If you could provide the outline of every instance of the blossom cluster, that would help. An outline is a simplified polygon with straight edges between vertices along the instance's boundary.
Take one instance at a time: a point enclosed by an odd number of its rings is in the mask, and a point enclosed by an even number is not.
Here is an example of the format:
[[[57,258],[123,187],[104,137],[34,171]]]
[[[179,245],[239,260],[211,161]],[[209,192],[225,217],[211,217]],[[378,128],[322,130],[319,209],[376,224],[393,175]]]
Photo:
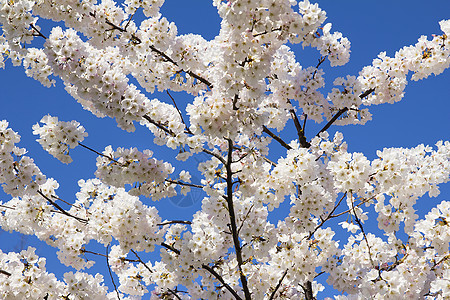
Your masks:
[[[33,126],[33,134],[39,135],[39,139],[37,140],[46,151],[62,162],[67,164],[73,161],[69,154],[69,149],[75,148],[88,135],[83,126],[82,126],[76,121],[72,121],[68,122],[58,121],[58,118],[47,115],[42,118],[40,122],[44,124],[42,127],[38,123]]]
[[[126,149],[120,148],[114,151],[111,146],[107,146],[102,155],[97,158],[97,167],[96,176],[106,183],[113,186],[120,187],[129,184],[134,184],[130,191],[131,195],[141,195],[152,196],[153,200],[176,195],[173,184],[165,184],[165,181],[174,170],[171,164],[152,157],[153,153],[149,150],[139,151],[135,148]]]
[[[103,276],[98,273],[95,277],[89,274],[80,272],[69,272],[64,274],[64,282],[57,280],[55,274],[46,272],[46,258],[38,257],[35,253],[36,249],[32,247],[27,247],[29,248],[18,253],[12,252],[6,253],[0,252],[0,267],[3,277],[0,283],[0,296],[5,299],[9,299],[12,295],[17,299],[37,299],[35,298],[56,299],[69,295],[78,299],[88,298],[91,299],[115,299],[115,293],[107,293],[107,288],[103,283]]]
[[[37,193],[38,186],[46,182],[46,177],[41,172],[39,168],[34,163],[33,159],[25,155],[27,150],[14,145],[20,141],[20,136],[10,128],[8,127],[8,123],[5,119],[0,122],[0,184],[2,185],[4,192],[14,197]]]

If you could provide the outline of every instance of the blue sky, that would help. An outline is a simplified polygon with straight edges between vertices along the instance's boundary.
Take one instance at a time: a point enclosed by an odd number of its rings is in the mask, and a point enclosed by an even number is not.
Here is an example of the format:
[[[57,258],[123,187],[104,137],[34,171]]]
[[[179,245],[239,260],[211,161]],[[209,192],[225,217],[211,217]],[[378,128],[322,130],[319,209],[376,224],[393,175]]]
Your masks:
[[[153,137],[147,130],[140,128],[132,134],[119,130],[110,118],[98,119],[85,110],[64,91],[62,83],[57,81],[56,87],[48,89],[24,74],[22,67],[13,67],[9,61],[5,69],[0,69],[0,120],[7,119],[11,127],[23,137],[19,146],[27,148],[37,164],[48,177],[54,177],[60,184],[58,195],[71,202],[77,189],[77,179],[94,178],[96,155],[79,147],[71,152],[74,162],[67,166],[54,159],[42,149],[33,136],[31,126],[47,114],[58,116],[62,121],[77,120],[85,127],[89,135],[84,143],[100,151],[107,145],[153,150],[157,158],[172,162],[176,168],[183,166],[174,159],[176,152],[152,144]],[[329,84],[336,76],[357,75],[363,66],[371,64],[372,60],[383,50],[391,57],[401,47],[414,44],[421,35],[441,34],[438,23],[441,19],[450,18],[450,1],[390,1],[386,0],[368,1],[345,1],[325,0],[318,3],[327,13],[327,21],[333,24],[333,30],[342,32],[352,43],[350,62],[342,67],[330,68],[328,62],[323,65]],[[399,103],[372,107],[373,120],[363,126],[331,127],[330,134],[337,130],[342,132],[351,152],[362,152],[370,159],[374,159],[376,150],[388,147],[412,147],[422,143],[433,145],[439,140],[450,140],[450,71],[446,70],[443,74],[415,82],[409,81],[404,99]],[[162,9],[163,15],[177,24],[179,34],[192,33],[201,34],[211,40],[219,31],[220,19],[209,1],[192,0],[188,1],[167,0]],[[191,199],[162,200],[156,204],[164,219],[188,219],[199,207],[198,196]],[[0,250],[9,251],[25,247],[29,244],[39,249],[37,253],[46,256],[52,252],[32,238],[25,238],[22,242],[18,236],[0,232]],[[315,50],[307,49],[303,50],[297,44],[294,48],[298,61],[305,67],[316,64],[320,56]],[[441,185],[441,194],[437,199],[418,201],[421,216],[442,200],[450,200],[450,186]],[[309,140],[324,124],[307,123],[306,135]],[[173,93],[181,108],[193,99],[180,93]],[[168,96],[164,94],[147,96],[169,102]],[[10,198],[0,191],[0,199],[4,202]],[[290,136],[294,124],[289,124],[290,128],[283,136]],[[55,271],[56,264],[51,263],[48,271]],[[182,200],[184,204],[176,205]]]

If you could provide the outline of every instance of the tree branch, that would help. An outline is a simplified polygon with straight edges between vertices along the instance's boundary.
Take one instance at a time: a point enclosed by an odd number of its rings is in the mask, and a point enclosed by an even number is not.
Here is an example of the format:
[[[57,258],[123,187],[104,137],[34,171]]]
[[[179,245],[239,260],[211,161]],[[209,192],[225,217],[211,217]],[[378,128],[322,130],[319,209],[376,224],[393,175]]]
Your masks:
[[[237,293],[237,292],[232,289],[224,280],[221,275],[218,274],[214,269],[209,266],[205,264],[202,264],[202,268],[206,269],[208,271],[230,292],[235,298],[235,299],[242,300],[242,299]]]
[[[311,281],[307,281],[306,283],[306,287],[301,287],[304,289],[305,297],[306,300],[315,300],[315,297],[313,295],[312,285]]]
[[[75,216],[74,216],[70,214],[62,208],[56,203],[46,196],[39,190],[36,192],[39,194],[49,202],[59,211],[65,215],[69,217],[71,217],[82,223],[87,223],[88,221],[88,220]]]
[[[269,299],[269,300],[273,300],[276,294],[276,293],[280,287],[283,280],[287,274],[288,270],[289,269],[286,269],[279,281],[277,285],[271,295]]]
[[[308,143],[304,134],[304,131],[301,125],[300,124],[298,117],[290,101],[291,100],[287,100],[289,104],[291,104],[291,108],[289,110],[290,113],[295,125],[297,132],[300,144],[303,148],[308,148],[310,147],[310,143],[309,142]]]
[[[116,160],[93,149],[79,142],[78,144],[84,148],[93,152],[100,156],[104,157],[120,165],[123,165],[117,161]]]
[[[39,36],[45,39],[47,39],[47,37],[40,32],[33,24],[30,24],[30,26],[33,30],[37,32],[37,35],[34,36]]]
[[[181,251],[177,249],[172,246],[165,243],[166,242],[161,242],[161,244],[160,245],[174,252],[178,255],[180,255]]]
[[[108,254],[109,243],[106,247],[106,261],[110,277],[116,293],[118,299],[120,300],[120,295],[119,293],[113,277],[109,262],[109,252]]]
[[[250,300],[251,298],[250,292],[247,283],[247,279],[242,269],[243,262],[240,243],[238,233],[236,222],[236,218],[234,209],[233,198],[233,185],[232,176],[233,174],[231,169],[232,157],[233,143],[231,139],[227,139],[228,143],[228,151],[227,160],[225,165],[227,174],[226,183],[227,181],[227,196],[223,198],[225,198],[227,202],[228,210],[230,221],[232,236],[237,259],[240,276],[241,283],[243,288],[246,300]]]
[[[369,243],[363,227],[361,222],[356,213],[355,207],[354,204],[353,199],[351,199],[352,204],[353,214],[355,216],[355,220],[360,228],[361,231],[363,235],[365,241],[367,245],[369,257],[370,261],[372,266],[375,267],[372,257],[370,244]]]
[[[263,132],[267,134],[274,139],[279,143],[285,148],[289,150],[292,149],[290,146],[279,137],[277,136],[273,133],[265,126],[263,126]]]
[[[332,215],[337,208],[340,204],[346,195],[348,193],[344,193],[344,194],[339,201],[334,207],[330,213],[329,213],[325,219],[322,219],[321,223],[318,225],[317,225],[315,229],[311,232],[310,233],[307,239],[310,239],[313,235],[319,228],[323,226],[324,223],[333,217]]]
[[[186,129],[188,133],[192,134],[192,133],[188,127],[187,126],[183,118],[182,114],[177,105],[174,99],[170,93],[169,90],[166,90],[166,92],[171,99],[174,105],[178,112],[182,122],[185,126]]]
[[[7,276],[11,276],[12,274],[8,272],[1,269],[0,270],[0,274],[6,275]]]
[[[317,136],[321,135],[319,134],[327,130],[342,114],[348,110],[348,108],[346,107],[341,109],[336,114],[316,135]],[[375,88],[371,88],[359,96],[362,99],[370,94],[375,91]]]
[[[174,133],[170,130],[158,123],[149,117],[150,116],[144,115],[143,118],[147,120],[150,123],[154,125],[168,134],[172,136],[175,136],[175,133]]]

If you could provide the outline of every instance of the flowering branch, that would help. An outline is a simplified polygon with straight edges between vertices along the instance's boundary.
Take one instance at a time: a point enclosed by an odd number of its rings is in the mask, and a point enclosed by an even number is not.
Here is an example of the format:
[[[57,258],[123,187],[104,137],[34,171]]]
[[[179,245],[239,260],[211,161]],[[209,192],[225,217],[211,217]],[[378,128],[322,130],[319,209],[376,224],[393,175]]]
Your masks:
[[[224,280],[214,269],[209,266],[205,264],[202,264],[202,267],[208,271],[220,282],[224,285],[226,289],[232,293],[235,298],[239,300],[243,300],[242,299]]]
[[[84,148],[93,152],[100,156],[104,157],[120,165],[123,165],[117,161],[111,157],[110,157],[91,148],[79,142],[78,144]]]
[[[45,195],[39,190],[36,192],[39,194],[54,206],[59,211],[65,215],[69,217],[71,217],[82,223],[87,223],[88,221],[88,220],[75,216],[74,216],[70,214],[62,208],[60,206]]]
[[[33,24],[30,24],[30,26],[33,30],[37,32],[37,34],[33,36],[39,36],[43,38],[46,39],[48,38],[40,32]]]
[[[371,247],[369,243],[363,227],[361,222],[357,215],[354,204],[353,199],[354,198],[351,198],[353,213],[356,222],[360,228],[362,233],[364,237],[364,239],[367,245],[369,257],[371,263],[374,268],[375,266],[372,257],[371,251]]]
[[[269,300],[273,300],[277,292],[280,287],[283,280],[287,274],[287,273],[289,269],[287,268],[278,282],[277,286],[276,286],[271,295],[269,299]]]
[[[186,186],[194,187],[202,189],[204,186],[196,184],[187,183],[179,181],[167,179],[165,179],[165,181],[170,183],[177,184],[181,185]]]
[[[301,125],[300,124],[297,114],[295,112],[294,108],[293,108],[291,103],[289,99],[287,103],[291,104],[291,108],[289,110],[292,119],[293,119],[297,132],[300,144],[303,148],[309,148],[311,143],[307,142],[306,138],[304,134],[304,131]]]
[[[233,201],[233,183],[232,178],[233,174],[231,169],[232,157],[233,143],[231,139],[227,139],[228,143],[228,150],[227,161],[225,165],[227,175],[226,179],[227,185],[227,195],[223,196],[227,202],[228,207],[228,211],[230,219],[230,223],[232,235],[234,246],[236,253],[236,258],[237,258],[240,277],[246,300],[250,300],[251,296],[248,288],[246,275],[244,273],[242,269],[243,261],[242,257],[240,241],[239,240]]]
[[[146,119],[146,120],[160,129],[164,131],[168,134],[172,136],[175,136],[175,133],[174,133],[170,130],[166,128],[149,117],[150,116],[144,115],[143,118]]]
[[[317,136],[321,135],[319,134],[327,130],[341,115],[349,109],[348,107],[343,107],[345,108],[340,109],[326,125],[315,135]],[[375,91],[375,88],[371,88],[359,96],[362,99],[370,94]]]
[[[186,130],[189,134],[193,134],[192,133],[186,124],[183,118],[182,114],[177,105],[174,98],[172,96],[169,91],[170,90],[166,90],[166,92],[171,99],[173,103],[179,114],[180,118],[182,122],[185,126]]]
[[[161,244],[160,245],[174,252],[178,255],[182,254],[181,253],[181,251],[177,249],[172,246],[165,243],[166,242],[161,242]]]
[[[321,223],[315,227],[315,229],[311,232],[310,233],[307,239],[310,239],[319,228],[323,226],[324,223],[330,219],[336,217],[332,215],[337,208],[339,206],[346,195],[348,193],[344,193],[344,194],[338,202],[334,207],[330,213],[329,213],[325,219],[321,218]]]
[[[106,262],[108,269],[110,277],[116,293],[118,299],[120,300],[120,295],[118,291],[117,287],[113,278],[112,272],[111,269],[109,262],[109,255],[108,253],[109,243],[106,247]]]
[[[273,133],[265,126],[263,126],[263,132],[267,134],[278,142],[285,148],[289,150],[292,149],[290,146],[279,137],[277,136]]]

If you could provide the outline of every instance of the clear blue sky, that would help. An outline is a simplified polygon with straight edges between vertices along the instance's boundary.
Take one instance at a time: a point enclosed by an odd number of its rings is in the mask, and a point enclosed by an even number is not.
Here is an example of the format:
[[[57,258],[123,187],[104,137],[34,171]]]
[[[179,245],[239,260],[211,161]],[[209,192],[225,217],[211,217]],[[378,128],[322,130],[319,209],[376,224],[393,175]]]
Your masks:
[[[71,154],[75,162],[68,166],[62,164],[46,153],[35,140],[31,127],[46,114],[57,116],[63,121],[78,120],[90,134],[84,143],[100,151],[107,145],[127,147],[135,146],[141,150],[148,148],[154,151],[156,157],[172,162],[176,167],[181,165],[174,160],[175,152],[153,145],[151,134],[143,128],[132,134],[119,130],[112,119],[97,119],[78,104],[64,91],[62,83],[57,81],[56,87],[48,89],[24,74],[22,67],[13,67],[9,61],[5,70],[0,69],[0,120],[7,119],[11,127],[23,137],[19,146],[27,148],[37,164],[48,177],[53,177],[61,184],[57,194],[71,202],[77,189],[77,180],[92,178],[95,170],[95,155],[80,148],[75,149]],[[438,23],[441,19],[450,18],[450,1],[435,0],[427,1],[386,0],[346,1],[324,0],[318,4],[325,10],[334,30],[342,32],[352,43],[350,62],[342,67],[330,68],[328,62],[323,66],[330,84],[335,76],[356,75],[363,66],[371,64],[372,60],[383,50],[390,56],[403,46],[414,44],[421,35],[441,34]],[[330,132],[341,131],[349,145],[349,151],[363,152],[370,160],[374,158],[376,150],[386,147],[412,147],[422,143],[432,145],[441,139],[450,140],[450,71],[446,70],[443,74],[417,82],[409,82],[404,99],[400,102],[392,105],[388,104],[370,108],[374,119],[364,126],[333,127]],[[207,39],[211,39],[219,32],[220,20],[210,1],[193,0],[189,1],[167,0],[162,9],[163,15],[177,24],[179,34],[190,33],[203,34]],[[156,205],[165,219],[188,219],[199,207],[198,201],[192,205],[176,205],[181,199],[159,201]],[[38,254],[45,256],[52,252],[32,238],[25,238],[22,245],[18,236],[0,232],[0,249],[7,251],[23,248],[30,244],[39,249]],[[320,55],[314,50],[302,50],[298,44],[295,48],[297,58],[304,67],[315,65]],[[441,186],[441,194],[436,200],[419,202],[421,216],[442,200],[450,200],[450,186]],[[306,134],[309,140],[323,126],[307,123]],[[181,108],[192,99],[183,94],[173,93]],[[162,101],[170,101],[166,94],[149,96],[149,98],[159,97]],[[9,198],[0,190],[0,199],[4,202]],[[49,271],[65,271],[54,269],[56,264],[50,262]],[[105,281],[109,283],[109,278],[105,275]]]

